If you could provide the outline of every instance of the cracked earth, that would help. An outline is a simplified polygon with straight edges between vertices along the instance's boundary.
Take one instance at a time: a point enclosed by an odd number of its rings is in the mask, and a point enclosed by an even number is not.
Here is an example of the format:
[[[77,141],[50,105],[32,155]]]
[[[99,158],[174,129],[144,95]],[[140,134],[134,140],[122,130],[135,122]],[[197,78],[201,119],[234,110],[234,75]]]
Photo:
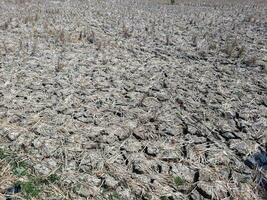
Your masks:
[[[258,0],[248,1],[193,1],[177,0],[174,5],[162,0],[124,0],[88,0],[58,1],[2,0],[0,7],[0,147],[15,152],[29,163],[37,174],[45,176],[55,172],[61,177],[57,195],[42,194],[42,199],[185,199],[193,200],[208,199],[265,199],[264,188],[261,180],[265,178],[265,171],[252,168],[246,165],[244,161],[253,154],[266,151],[266,130],[267,104],[266,91],[267,37],[266,2]]]

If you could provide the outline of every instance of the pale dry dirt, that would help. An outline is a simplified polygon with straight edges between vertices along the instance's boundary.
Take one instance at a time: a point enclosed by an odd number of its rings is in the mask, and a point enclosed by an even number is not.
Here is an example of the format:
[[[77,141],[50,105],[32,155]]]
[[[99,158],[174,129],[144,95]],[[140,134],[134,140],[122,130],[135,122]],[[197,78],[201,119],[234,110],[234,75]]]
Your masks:
[[[138,0],[71,0],[67,1],[37,0],[1,0],[0,8],[0,148],[14,152],[27,161],[37,174],[46,175],[57,173],[62,180],[56,185],[58,192],[51,195],[44,191],[40,199],[186,199],[192,200],[209,199],[263,199],[266,182],[263,170],[248,166],[243,162],[255,153],[266,151],[266,143],[267,95],[266,75],[267,51],[267,1],[254,0],[194,1],[178,1],[172,6],[168,1]]]

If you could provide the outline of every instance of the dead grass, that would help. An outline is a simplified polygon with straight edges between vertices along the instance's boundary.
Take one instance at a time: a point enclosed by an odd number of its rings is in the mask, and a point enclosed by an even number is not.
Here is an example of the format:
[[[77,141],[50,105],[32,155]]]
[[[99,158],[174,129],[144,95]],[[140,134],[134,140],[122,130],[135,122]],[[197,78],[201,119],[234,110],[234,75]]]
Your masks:
[[[36,1],[24,0],[10,1],[6,0],[0,7],[0,18],[3,22],[0,27],[0,144],[19,154],[8,158],[16,158],[14,163],[4,157],[0,163],[0,184],[2,193],[10,186],[19,181],[27,197],[34,199],[47,199],[51,198],[66,199],[99,198],[115,199],[124,195],[124,199],[133,198],[141,199],[162,198],[178,199],[177,194],[186,198],[202,186],[211,192],[207,195],[203,190],[201,195],[216,199],[229,195],[234,199],[259,199],[256,189],[257,183],[252,181],[240,182],[237,175],[232,177],[233,173],[239,171],[241,176],[252,171],[243,170],[243,160],[247,155],[242,156],[238,149],[231,149],[229,143],[234,142],[242,147],[243,141],[251,141],[248,155],[262,147],[261,139],[266,116],[264,104],[260,100],[264,98],[264,76],[257,63],[263,63],[264,51],[264,9],[256,7],[253,2],[244,8],[242,0],[226,1],[197,0],[193,1],[150,0],[122,1],[117,0],[105,1]],[[196,175],[202,168],[207,168],[206,172],[213,180],[204,181]],[[106,177],[113,177],[119,186],[115,189],[106,182]],[[26,168],[20,164],[20,160],[28,161],[33,165]],[[244,111],[248,112],[249,116],[237,117]],[[184,175],[179,174],[181,170],[186,170]],[[254,138],[256,132],[260,137]]]
[[[13,175],[12,168],[9,163],[2,159],[0,159],[0,199],[3,200],[5,199],[5,195],[4,194],[7,188],[11,187],[16,180],[16,177]]]

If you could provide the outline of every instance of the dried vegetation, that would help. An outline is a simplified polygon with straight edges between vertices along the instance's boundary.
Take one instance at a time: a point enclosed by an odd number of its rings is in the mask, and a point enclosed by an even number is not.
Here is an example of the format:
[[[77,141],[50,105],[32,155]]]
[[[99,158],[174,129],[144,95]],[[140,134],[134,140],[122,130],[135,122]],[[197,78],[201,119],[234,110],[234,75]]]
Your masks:
[[[32,174],[42,179],[36,179],[26,175],[26,179],[19,183],[25,198],[40,199],[234,199],[265,199],[262,185],[266,182],[262,170],[251,169],[243,163],[249,156],[260,151],[266,151],[266,126],[267,108],[266,87],[267,39],[266,2],[259,0],[226,0],[222,1],[204,0],[179,0],[174,1],[156,0],[71,0],[2,0],[0,6],[0,147],[6,151],[15,153],[26,161]],[[7,158],[0,158],[0,198],[4,197],[7,189],[18,182],[18,177]],[[48,178],[52,173],[61,178],[56,184]],[[45,187],[46,183],[50,183],[50,187]],[[38,190],[32,187],[37,184]]]

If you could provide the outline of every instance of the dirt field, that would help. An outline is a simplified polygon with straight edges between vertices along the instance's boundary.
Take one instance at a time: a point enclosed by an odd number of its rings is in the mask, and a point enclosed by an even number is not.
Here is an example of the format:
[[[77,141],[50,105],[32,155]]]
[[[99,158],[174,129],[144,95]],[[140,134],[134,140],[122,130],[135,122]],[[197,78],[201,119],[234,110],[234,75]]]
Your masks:
[[[166,0],[71,0],[67,1],[37,0],[1,0],[0,7],[0,199],[15,199],[14,195],[26,199],[82,199],[90,199],[195,200],[217,199],[250,200],[266,199],[265,192],[267,185],[266,173],[267,161],[261,163],[253,162],[253,156],[266,151],[267,117],[267,1],[261,0],[213,0],[177,0],[173,4]]]

